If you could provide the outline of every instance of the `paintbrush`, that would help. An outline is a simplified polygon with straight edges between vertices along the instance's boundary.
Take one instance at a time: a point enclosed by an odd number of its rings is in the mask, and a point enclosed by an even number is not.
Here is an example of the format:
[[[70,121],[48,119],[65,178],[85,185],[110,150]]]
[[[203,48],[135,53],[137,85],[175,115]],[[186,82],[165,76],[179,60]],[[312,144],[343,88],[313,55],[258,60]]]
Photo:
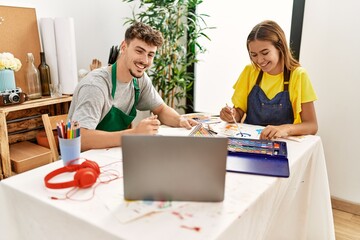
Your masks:
[[[241,132],[239,124],[237,123],[234,115],[232,113],[231,116],[232,117],[235,124],[238,129],[239,133],[235,135],[239,135],[240,133],[241,138],[243,136],[242,132]],[[226,107],[230,108],[229,105],[228,106],[226,102]]]
[[[242,133],[239,125],[236,120],[234,115],[232,115],[233,120],[238,129],[239,133],[236,135],[240,134],[240,136],[243,136],[243,133]]]

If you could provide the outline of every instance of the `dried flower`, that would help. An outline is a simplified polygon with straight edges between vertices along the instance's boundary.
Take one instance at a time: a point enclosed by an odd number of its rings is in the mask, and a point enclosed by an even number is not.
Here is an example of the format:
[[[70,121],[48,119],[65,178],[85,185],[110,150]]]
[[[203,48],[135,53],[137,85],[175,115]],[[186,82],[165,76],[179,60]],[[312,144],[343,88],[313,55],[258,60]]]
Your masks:
[[[13,54],[6,52],[2,53],[0,53],[0,70],[2,70],[6,69],[16,71],[20,70],[20,69],[22,65],[19,59],[15,58]]]

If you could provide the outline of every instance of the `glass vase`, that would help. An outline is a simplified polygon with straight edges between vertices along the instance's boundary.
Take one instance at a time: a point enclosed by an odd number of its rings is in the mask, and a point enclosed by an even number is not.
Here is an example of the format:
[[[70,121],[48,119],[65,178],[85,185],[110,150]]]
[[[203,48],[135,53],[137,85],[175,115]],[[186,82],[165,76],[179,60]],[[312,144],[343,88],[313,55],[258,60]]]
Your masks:
[[[41,98],[42,94],[41,89],[41,85],[39,71],[35,66],[34,63],[34,58],[32,53],[28,53],[27,56],[27,60],[26,77],[26,81],[28,86],[28,90],[27,94],[29,99],[36,99]]]

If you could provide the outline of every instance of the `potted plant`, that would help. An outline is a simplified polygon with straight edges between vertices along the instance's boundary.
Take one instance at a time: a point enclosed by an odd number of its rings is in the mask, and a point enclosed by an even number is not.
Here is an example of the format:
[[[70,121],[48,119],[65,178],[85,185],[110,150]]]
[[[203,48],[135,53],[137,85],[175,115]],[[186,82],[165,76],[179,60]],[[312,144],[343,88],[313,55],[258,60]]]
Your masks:
[[[133,17],[126,20],[125,24],[140,21],[149,25],[158,30],[163,34],[164,40],[163,46],[158,50],[158,54],[156,54],[152,68],[147,73],[152,80],[153,84],[168,105],[179,110],[182,109],[188,112],[193,109],[192,98],[192,90],[194,82],[194,64],[198,61],[197,54],[205,52],[207,50],[199,44],[198,39],[202,37],[211,40],[203,31],[212,28],[207,26],[204,18],[209,15],[196,13],[195,9],[203,0],[140,0],[139,10],[137,14],[133,10]],[[134,0],[122,0],[125,2],[139,2]]]

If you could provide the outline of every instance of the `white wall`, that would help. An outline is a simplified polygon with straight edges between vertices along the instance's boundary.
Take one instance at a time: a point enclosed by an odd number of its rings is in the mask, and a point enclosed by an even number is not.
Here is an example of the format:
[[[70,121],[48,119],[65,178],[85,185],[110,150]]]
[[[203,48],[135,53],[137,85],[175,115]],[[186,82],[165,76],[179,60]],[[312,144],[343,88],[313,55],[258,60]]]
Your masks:
[[[305,6],[304,23],[300,59],[302,64],[308,71],[318,95],[319,99],[316,103],[319,125],[319,134],[322,138],[325,150],[330,186],[331,195],[344,200],[359,204],[360,200],[360,121],[359,91],[360,87],[359,71],[360,41],[360,16],[358,12],[360,8],[360,0],[345,0],[341,1],[331,0],[307,0]]]
[[[44,17],[73,17],[74,21],[77,55],[78,69],[88,69],[92,59],[96,58],[100,59],[103,65],[107,65],[110,48],[113,45],[119,45],[123,38],[127,26],[123,26],[124,18],[131,16],[132,9],[129,4],[125,3],[121,0],[107,0],[105,1],[93,0],[12,0],[3,0],[0,4],[7,6],[14,6],[35,8],[38,20]]]
[[[261,21],[269,19],[274,20],[282,27],[288,40],[290,35],[291,21],[293,1],[285,0],[254,0],[250,1],[228,0],[223,0],[220,5],[218,1],[205,1],[199,5],[198,12],[210,15],[210,18],[205,18],[208,26],[217,28],[204,32],[209,36],[211,41],[206,40],[200,41],[208,50],[198,58],[202,61],[196,65],[196,81],[195,85],[194,108],[195,111],[219,114],[221,109],[227,103],[232,106],[231,99],[233,92],[233,86],[243,69],[250,61],[247,51],[246,44],[246,39],[249,33],[254,26]]]

